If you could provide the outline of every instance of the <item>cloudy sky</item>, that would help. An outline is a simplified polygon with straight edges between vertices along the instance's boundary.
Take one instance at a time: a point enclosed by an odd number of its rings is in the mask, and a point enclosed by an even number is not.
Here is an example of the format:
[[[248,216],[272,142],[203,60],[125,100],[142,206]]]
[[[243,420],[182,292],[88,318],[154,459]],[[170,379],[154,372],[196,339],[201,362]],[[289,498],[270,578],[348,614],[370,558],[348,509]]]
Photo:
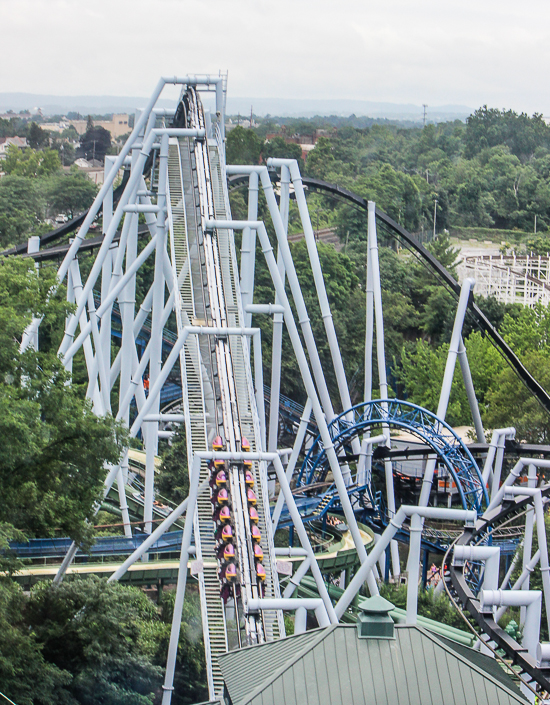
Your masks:
[[[306,98],[344,98],[434,105],[459,104],[476,107],[482,104],[550,115],[548,71],[550,64],[550,3],[539,0],[377,0],[107,0],[0,0],[1,33],[0,92],[16,91],[62,95],[149,95],[161,75],[229,71],[229,92],[235,96]]]

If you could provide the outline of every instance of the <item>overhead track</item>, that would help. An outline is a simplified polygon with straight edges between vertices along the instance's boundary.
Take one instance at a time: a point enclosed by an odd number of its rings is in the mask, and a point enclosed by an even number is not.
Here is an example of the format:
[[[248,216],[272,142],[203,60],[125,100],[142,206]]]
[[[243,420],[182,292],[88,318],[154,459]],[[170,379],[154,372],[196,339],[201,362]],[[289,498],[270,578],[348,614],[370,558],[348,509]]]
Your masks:
[[[532,376],[484,313],[475,302],[471,295],[468,306],[470,312],[483,332],[488,335],[521,380],[546,410],[550,413],[550,396],[537,380]],[[397,223],[389,216],[376,207],[376,217],[382,222],[397,236],[406,242],[422,259],[426,261],[440,279],[458,296],[460,295],[460,285],[444,266],[421,244],[417,238]],[[308,188],[318,190],[341,198],[366,211],[368,210],[368,201],[359,195],[345,188],[317,179],[303,176],[302,181]]]

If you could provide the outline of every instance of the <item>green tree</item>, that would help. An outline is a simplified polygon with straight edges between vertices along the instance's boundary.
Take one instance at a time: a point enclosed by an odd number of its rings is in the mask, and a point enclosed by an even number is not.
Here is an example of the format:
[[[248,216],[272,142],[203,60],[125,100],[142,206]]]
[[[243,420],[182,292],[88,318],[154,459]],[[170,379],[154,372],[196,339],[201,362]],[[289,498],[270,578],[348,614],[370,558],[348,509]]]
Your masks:
[[[0,688],[3,694],[19,705],[77,705],[76,701],[68,696],[66,687],[71,681],[71,673],[49,662],[44,658],[42,647],[26,621],[26,613],[27,599],[18,584],[3,576],[0,580]]]
[[[92,127],[88,125],[87,130],[81,138],[80,143],[80,149],[86,159],[94,159],[103,161],[111,146],[111,139],[110,134],[107,130],[100,126]]]
[[[253,130],[238,126],[227,133],[226,152],[226,160],[228,164],[258,164],[260,160],[260,156],[262,143]]]
[[[189,477],[187,463],[187,448],[185,430],[184,425],[180,425],[177,429],[175,434],[172,438],[172,443],[163,454],[162,459],[162,463],[157,482],[157,487],[160,494],[176,504],[180,504],[188,495],[189,491]]]
[[[332,170],[335,160],[332,150],[332,146],[330,140],[325,137],[320,137],[316,143],[314,148],[307,156],[306,170],[309,175],[317,178],[324,179]]]
[[[17,244],[25,234],[30,232],[37,227],[44,214],[45,202],[36,180],[27,177],[15,176],[4,176],[0,181],[0,246],[5,247],[11,244]]]
[[[53,213],[65,213],[71,218],[88,209],[92,204],[97,192],[97,186],[89,180],[86,175],[79,172],[74,167],[69,174],[61,175],[53,179],[47,186],[46,193],[48,204]]]
[[[41,128],[36,122],[31,122],[27,134],[27,139],[31,148],[36,149],[42,149],[49,145],[50,137],[49,133]]]
[[[57,151],[53,149],[46,149],[42,151],[38,151],[31,149],[21,150],[18,148],[10,145],[2,166],[3,171],[9,175],[15,175],[27,177],[42,177],[52,175],[60,170],[61,165]]]
[[[62,290],[55,296],[47,296],[56,279],[54,270],[42,269],[37,273],[32,260],[10,258],[2,260],[0,268],[0,433],[3,439],[3,452],[0,457],[0,522],[11,524],[29,536],[51,536],[57,529],[79,542],[91,540],[91,521],[95,503],[99,497],[105,472],[104,464],[118,462],[125,438],[122,427],[109,416],[101,418],[94,414],[89,403],[83,399],[77,387],[66,385],[67,376],[56,353],[67,309]],[[23,353],[18,352],[22,333],[33,317],[44,315],[41,327],[41,348],[39,352],[29,349]]]
[[[303,172],[304,164],[302,157],[302,150],[299,144],[293,143],[287,143],[283,137],[279,136],[276,136],[263,144],[261,152],[264,161],[271,157],[278,158],[293,159],[297,160],[301,171]]]
[[[540,444],[550,444],[550,416],[547,410],[542,407],[532,394],[520,381],[511,368],[506,367],[494,380],[487,395],[488,409],[484,420],[490,428],[501,428],[505,425],[516,427],[516,440]],[[522,360],[538,381],[545,389],[550,390],[550,360],[548,356],[535,351],[524,355]]]
[[[124,586],[117,582],[109,583],[94,576],[64,581],[60,586],[40,582],[33,590],[27,608],[27,618],[46,661],[71,674],[72,679],[66,690],[80,705],[152,705],[155,691],[161,686],[162,668],[154,664],[152,656],[147,653],[146,643],[160,620],[155,606],[143,592],[137,588]]]
[[[540,146],[548,147],[550,143],[550,129],[544,121],[542,115],[535,113],[531,118],[524,113],[518,114],[511,110],[490,109],[485,105],[477,110],[468,118],[465,136],[465,153],[470,158],[488,147],[493,147],[497,145],[507,145],[512,153],[524,160],[528,159]]]

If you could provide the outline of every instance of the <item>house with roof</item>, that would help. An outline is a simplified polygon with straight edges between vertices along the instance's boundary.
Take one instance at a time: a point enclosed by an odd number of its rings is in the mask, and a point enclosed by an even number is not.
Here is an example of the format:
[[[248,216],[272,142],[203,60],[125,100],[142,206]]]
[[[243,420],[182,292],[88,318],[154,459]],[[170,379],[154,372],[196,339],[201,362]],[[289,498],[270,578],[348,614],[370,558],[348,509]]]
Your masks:
[[[29,146],[25,137],[16,137],[0,137],[0,159],[4,159],[10,146],[16,147],[20,149],[23,149]]]
[[[473,649],[459,644],[416,625],[395,625],[389,614],[394,606],[379,596],[363,601],[357,624],[339,624],[311,630],[282,639],[229,652],[219,658],[225,686],[223,705],[525,705],[527,701],[516,684],[495,660]]]

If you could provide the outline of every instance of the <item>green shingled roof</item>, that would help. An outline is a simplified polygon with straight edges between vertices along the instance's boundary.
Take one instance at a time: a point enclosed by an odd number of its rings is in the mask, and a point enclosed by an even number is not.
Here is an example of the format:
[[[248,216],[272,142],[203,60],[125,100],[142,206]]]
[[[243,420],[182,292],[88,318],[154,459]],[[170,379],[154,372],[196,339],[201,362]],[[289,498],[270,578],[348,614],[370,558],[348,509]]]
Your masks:
[[[396,640],[358,639],[355,625],[336,625],[323,629],[317,629],[281,640],[228,653],[220,657],[219,662],[232,705],[379,705],[518,705],[527,703],[504,673],[498,679],[493,673],[483,669],[484,659],[477,663],[474,654],[462,654],[441,639],[417,626],[395,626]]]

